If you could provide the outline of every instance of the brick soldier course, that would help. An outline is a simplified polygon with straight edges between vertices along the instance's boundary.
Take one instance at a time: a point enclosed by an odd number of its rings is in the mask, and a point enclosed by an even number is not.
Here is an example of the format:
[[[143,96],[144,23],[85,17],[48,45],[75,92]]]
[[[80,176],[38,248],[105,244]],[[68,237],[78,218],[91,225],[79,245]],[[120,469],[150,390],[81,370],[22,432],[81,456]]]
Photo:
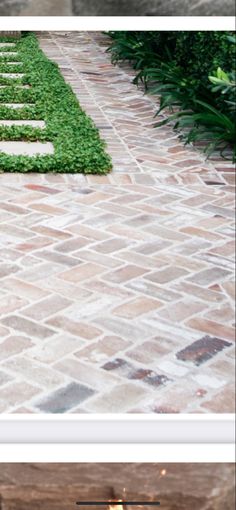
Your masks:
[[[233,215],[233,165],[218,158],[207,161],[202,153],[190,146],[185,147],[169,126],[154,128],[155,99],[146,96],[132,84],[133,73],[128,66],[114,67],[106,53],[107,39],[101,33],[39,33],[40,44],[47,56],[57,62],[65,78],[77,95],[81,105],[96,123],[113,159],[114,170],[107,176],[56,174],[0,174],[0,413],[95,412],[188,413],[233,412],[234,393],[233,266],[234,240]]]

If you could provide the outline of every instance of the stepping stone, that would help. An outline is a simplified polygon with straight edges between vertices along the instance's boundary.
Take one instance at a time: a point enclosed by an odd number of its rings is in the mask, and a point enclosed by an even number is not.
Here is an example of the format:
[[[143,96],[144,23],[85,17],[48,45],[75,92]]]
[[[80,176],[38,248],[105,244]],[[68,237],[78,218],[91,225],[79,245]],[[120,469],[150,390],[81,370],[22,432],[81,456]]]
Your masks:
[[[17,126],[29,126],[35,128],[39,128],[43,129],[47,126],[46,125],[44,121],[28,120],[0,120],[0,126],[9,126],[9,127],[14,125]]]
[[[7,43],[0,43],[0,48],[3,47],[15,47],[16,45],[16,43],[9,43],[5,42]]]
[[[3,106],[9,108],[15,109],[22,108],[30,106],[34,106],[34,103],[0,103],[0,107]]]
[[[13,155],[17,156],[19,155],[24,156],[31,156],[53,154],[54,150],[53,144],[50,142],[43,143],[41,142],[29,142],[21,141],[18,142],[14,141],[0,141],[0,153],[2,152],[9,155]]]
[[[30,87],[29,85],[15,85],[14,83],[14,88],[27,89],[31,88]],[[0,88],[7,88],[10,86],[8,85],[0,85]]]
[[[6,56],[17,56],[18,54],[19,53],[14,51],[2,52],[0,50],[0,57],[3,56],[3,57]]]
[[[22,78],[24,75],[25,77],[25,73],[0,73],[0,77],[7,78]]]
[[[15,62],[6,62],[7,65],[23,65],[23,62],[17,62],[19,61]],[[1,66],[1,62],[0,64]]]

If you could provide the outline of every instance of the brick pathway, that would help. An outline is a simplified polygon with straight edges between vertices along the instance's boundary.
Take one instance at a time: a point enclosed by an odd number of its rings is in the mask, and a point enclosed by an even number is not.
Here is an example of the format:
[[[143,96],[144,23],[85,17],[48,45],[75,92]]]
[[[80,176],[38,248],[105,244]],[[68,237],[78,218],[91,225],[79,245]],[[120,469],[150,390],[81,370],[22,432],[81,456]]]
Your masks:
[[[72,86],[85,110],[94,120],[107,144],[114,163],[114,171],[108,176],[17,174],[1,174],[0,179],[0,279],[0,412],[66,412],[75,413],[107,412],[184,413],[233,412],[234,391],[233,268],[233,166],[221,160],[207,163],[201,153],[180,143],[170,127],[153,128],[154,100],[144,96],[131,82],[132,70],[112,66],[105,50],[107,42],[104,35],[84,33],[68,33],[40,34],[40,43],[47,55],[57,61],[66,79]]]

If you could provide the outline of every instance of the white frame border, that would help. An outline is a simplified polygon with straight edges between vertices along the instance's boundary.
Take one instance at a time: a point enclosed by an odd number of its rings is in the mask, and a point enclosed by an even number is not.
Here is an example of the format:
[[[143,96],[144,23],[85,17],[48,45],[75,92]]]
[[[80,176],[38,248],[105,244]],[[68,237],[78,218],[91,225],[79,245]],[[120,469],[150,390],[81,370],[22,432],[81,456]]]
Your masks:
[[[86,31],[141,30],[161,30],[176,31],[180,30],[195,31],[228,30],[235,31],[235,21],[233,16],[163,16],[159,17],[155,16],[151,17],[145,16],[74,16],[63,17],[57,16],[18,17],[13,16],[11,17],[0,17],[0,30],[5,30],[58,31]]]
[[[63,415],[48,415],[14,414],[0,416],[0,443],[65,443],[69,444],[74,443],[126,443],[130,444],[143,443],[147,444],[154,443],[184,443],[223,443],[228,444],[235,442],[235,418],[233,414],[220,415],[216,414],[205,415],[197,414],[186,415],[176,414],[168,415],[132,414],[128,415],[120,414]]]
[[[85,444],[81,445],[75,444],[40,444],[29,444],[25,445],[21,444],[5,444],[1,446],[0,455],[0,463],[27,463],[31,462],[36,463],[74,463],[125,462],[166,463],[233,463],[235,459],[234,445],[216,444],[158,444],[118,444]]]

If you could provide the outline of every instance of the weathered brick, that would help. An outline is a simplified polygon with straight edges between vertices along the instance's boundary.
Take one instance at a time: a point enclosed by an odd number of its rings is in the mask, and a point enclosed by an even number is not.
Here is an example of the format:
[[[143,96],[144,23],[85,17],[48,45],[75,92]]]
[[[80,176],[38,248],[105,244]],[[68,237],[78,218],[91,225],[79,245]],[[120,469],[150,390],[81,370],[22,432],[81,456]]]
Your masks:
[[[15,293],[17,295],[24,298],[31,300],[39,300],[47,296],[47,292],[41,288],[39,287],[22,280],[11,277],[12,278],[5,279],[3,283],[3,288],[11,292],[11,291]]]
[[[207,410],[208,412],[213,413],[227,413],[230,408],[232,413],[235,411],[235,386],[233,385],[231,386],[229,385],[226,387],[216,395],[214,395],[214,399],[207,400],[203,403],[201,407]]]
[[[15,273],[19,271],[20,267],[15,264],[16,265],[10,264],[1,264],[0,271],[0,278],[4,278],[5,277]]]
[[[235,331],[233,327],[229,327],[216,322],[205,319],[197,318],[191,318],[187,323],[187,325],[196,330],[215,335],[219,335],[226,339],[231,341],[235,341]]]
[[[12,294],[0,299],[0,316],[8,314],[15,311],[16,310],[20,309],[28,304],[28,301]]]
[[[113,309],[114,316],[115,315],[117,315],[126,318],[134,318],[138,317],[143,314],[150,312],[157,309],[164,304],[162,302],[144,297],[140,297],[119,306]]]
[[[0,360],[3,360],[20,353],[30,348],[34,345],[32,341],[28,338],[23,336],[10,336],[1,343],[0,358]]]
[[[26,333],[26,335],[33,336],[37,338],[43,339],[53,335],[55,331],[45,326],[42,326],[30,320],[14,315],[12,315],[7,317],[2,320],[2,323],[12,329]]]
[[[208,286],[213,283],[217,281],[221,281],[230,276],[231,272],[221,268],[218,267],[214,268],[206,269],[194,275],[189,277],[187,280],[198,284],[199,285]]]
[[[53,295],[38,302],[38,303],[26,308],[22,311],[22,314],[36,321],[44,319],[51,315],[52,315],[70,306],[72,302],[65,298],[57,295]]]
[[[73,321],[62,316],[55,316],[55,317],[47,321],[49,325],[66,331],[76,336],[91,340],[99,335],[103,332],[90,324],[82,322]]]
[[[119,337],[115,336],[105,336],[105,337],[85,347],[74,353],[75,356],[82,361],[100,364],[118,352],[123,350],[130,345],[128,341],[126,341]]]
[[[78,283],[84,280],[89,279],[100,274],[104,272],[104,268],[95,264],[91,263],[86,263],[76,268],[70,269],[60,274],[60,278],[61,278],[67,281],[75,283]]]
[[[115,252],[127,247],[128,246],[128,242],[127,241],[123,239],[116,238],[114,239],[108,240],[98,244],[94,247],[95,250],[105,254]]]
[[[71,383],[51,393],[46,397],[41,399],[34,402],[35,407],[41,411],[45,413],[64,413],[71,410],[74,407],[84,401],[96,393],[92,389],[82,384],[79,384],[75,382],[71,382]]]
[[[37,191],[48,194],[54,194],[61,193],[61,191],[56,189],[57,188],[51,188],[43,185],[33,184],[29,184],[25,185],[25,187],[31,190]]]
[[[172,266],[168,266],[168,267],[160,271],[157,271],[152,273],[145,276],[145,278],[159,284],[164,284],[177,279],[188,274],[188,272],[182,268],[176,266],[176,267]]]
[[[56,370],[67,376],[76,380],[81,384],[86,384],[95,389],[101,391],[106,390],[108,386],[112,386],[117,384],[118,380],[115,375],[102,371],[95,367],[94,366],[92,370],[88,370],[88,365],[81,362],[77,359],[71,359],[67,358],[60,362],[55,365]]]
[[[102,395],[96,397],[89,400],[86,404],[86,408],[93,412],[100,413],[98,412],[117,413],[118,408],[120,412],[127,412],[130,408],[130,401],[134,406],[147,397],[148,393],[147,389],[136,385],[129,382],[129,383],[117,385],[113,389],[109,390]]]
[[[5,369],[16,374],[17,376],[22,377],[27,381],[31,383],[41,387],[48,391],[64,383],[65,378],[59,373],[47,366],[43,366],[39,363],[36,362],[31,359],[27,359],[23,354],[14,358],[6,360],[2,365],[3,369]]]
[[[191,344],[184,349],[180,351],[176,354],[177,359],[184,361],[191,361],[198,366],[207,361],[217,354],[219,352],[226,348],[231,346],[232,344],[226,341],[216,337],[205,336]]]
[[[205,304],[201,303],[198,301],[194,301],[188,298],[181,300],[176,303],[169,304],[165,306],[162,310],[158,311],[158,315],[169,320],[173,322],[177,322],[182,321],[191,316],[197,314],[205,309]]]
[[[6,412],[10,409],[17,405],[21,405],[25,401],[29,400],[33,397],[40,393],[40,389],[26,382],[14,381],[9,384],[2,388],[1,387],[0,406],[0,412]]]
[[[115,271],[111,272],[104,276],[104,280],[114,283],[123,283],[142,275],[147,272],[148,272],[148,269],[139,267],[134,265],[127,265]]]

